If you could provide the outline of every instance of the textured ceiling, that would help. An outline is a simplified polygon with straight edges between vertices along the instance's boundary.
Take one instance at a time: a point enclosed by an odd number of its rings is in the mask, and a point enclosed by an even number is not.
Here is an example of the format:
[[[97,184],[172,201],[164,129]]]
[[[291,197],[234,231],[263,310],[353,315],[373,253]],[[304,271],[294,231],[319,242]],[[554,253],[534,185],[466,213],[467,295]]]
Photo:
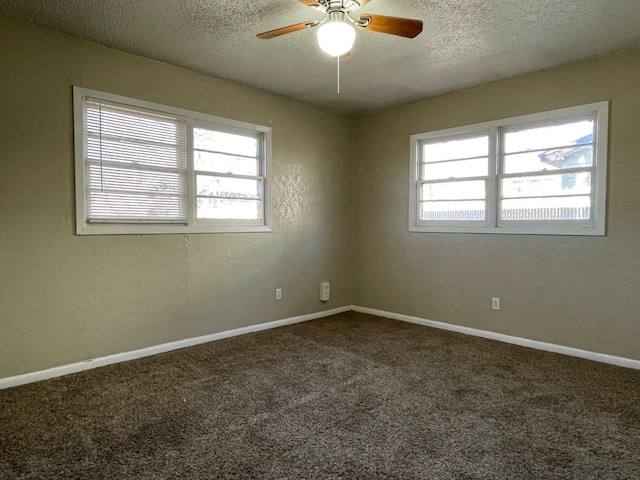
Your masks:
[[[308,102],[345,115],[357,115],[417,99],[614,52],[640,47],[640,0],[373,0],[359,12],[423,19],[425,30],[414,40],[359,30],[351,56],[341,62],[341,94],[336,93],[336,62],[318,49],[314,30],[306,30],[269,40],[258,40],[255,35],[260,32],[303,21],[321,19],[323,14],[292,0],[0,0],[1,13],[115,48]]]

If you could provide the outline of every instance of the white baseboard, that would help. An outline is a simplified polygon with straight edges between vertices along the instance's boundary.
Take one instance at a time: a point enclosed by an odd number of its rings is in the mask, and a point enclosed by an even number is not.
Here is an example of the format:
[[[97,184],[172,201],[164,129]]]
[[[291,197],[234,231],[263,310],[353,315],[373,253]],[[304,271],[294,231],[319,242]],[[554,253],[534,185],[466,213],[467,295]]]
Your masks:
[[[319,312],[240,328],[208,335],[190,338],[127,352],[119,353],[75,363],[0,379],[0,390],[3,389],[54,378],[108,365],[132,360],[210,342],[317,319],[353,310],[359,312],[450,331],[499,341],[522,346],[586,359],[633,369],[640,370],[640,360],[637,360],[584,350],[566,346],[538,341],[467,327],[430,320],[371,308],[352,305]]]
[[[127,352],[119,353],[39,371],[8,377],[0,378],[0,389],[8,388],[71,374],[112,364],[128,361],[214,341],[289,325],[317,319],[352,310],[351,305],[323,311],[240,328],[223,332],[185,339]]]
[[[533,340],[467,327],[424,319],[417,317],[364,307],[356,306],[351,306],[353,311],[364,313],[436,328],[499,341],[512,344],[581,358],[628,368],[640,370],[640,360],[637,360],[600,353],[588,351],[566,346]]]

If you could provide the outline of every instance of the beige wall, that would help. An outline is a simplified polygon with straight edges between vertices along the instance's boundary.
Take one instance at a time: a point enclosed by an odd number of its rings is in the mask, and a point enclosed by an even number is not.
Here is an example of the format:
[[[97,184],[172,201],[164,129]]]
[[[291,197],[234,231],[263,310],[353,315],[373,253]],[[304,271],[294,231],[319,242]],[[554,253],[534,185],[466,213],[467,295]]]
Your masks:
[[[355,159],[355,227],[356,257],[354,302],[359,305],[600,352],[640,359],[640,65],[639,52],[570,66],[424,100],[358,119],[356,123],[357,155]],[[611,100],[607,237],[519,236],[511,235],[408,233],[409,136],[413,134],[592,102]],[[495,312],[490,309],[492,296],[502,297],[502,311]]]
[[[333,115],[311,106],[88,43],[0,16],[0,285],[0,378],[110,354],[351,304],[359,305],[627,357],[640,359],[640,217],[640,133],[640,52],[571,66],[409,104],[355,120]],[[71,88],[72,84],[273,127],[274,232],[270,234],[75,236]],[[598,101],[611,100],[608,229],[607,237],[571,237],[409,233],[407,229],[409,144],[411,134]],[[326,305],[318,301],[319,281],[332,281],[332,300]],[[490,296],[502,297],[501,312],[490,310]],[[284,300],[273,300],[274,288],[283,287]]]
[[[117,51],[0,17],[0,378],[176,340],[348,305],[351,300],[351,168],[350,121],[307,105]],[[74,236],[74,213],[72,84],[273,127],[273,234]],[[332,281],[332,299],[326,305],[319,302],[319,282]],[[274,301],[274,288],[283,288],[283,301]]]

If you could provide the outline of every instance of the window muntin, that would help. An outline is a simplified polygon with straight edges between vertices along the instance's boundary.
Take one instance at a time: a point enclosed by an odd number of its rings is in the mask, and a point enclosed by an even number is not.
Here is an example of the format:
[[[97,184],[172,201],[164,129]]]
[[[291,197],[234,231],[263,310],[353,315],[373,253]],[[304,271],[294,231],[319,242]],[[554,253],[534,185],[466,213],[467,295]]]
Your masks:
[[[248,232],[255,231],[270,231],[270,191],[267,179],[270,151],[271,132],[268,128],[80,88],[74,86],[74,108],[76,147],[76,199],[77,233],[84,234]]]
[[[604,223],[608,111],[608,101],[600,103],[425,134],[413,135],[411,141],[412,149],[410,231],[561,234],[580,235],[604,235]],[[478,182],[484,182],[484,192]]]
[[[592,136],[595,124],[595,115],[590,115],[586,118],[578,117],[574,119],[562,119],[558,121],[550,121],[541,125],[537,124],[511,127],[502,127],[504,151],[505,154],[510,154],[528,152],[548,151],[560,146],[571,146],[577,143],[590,143],[583,141],[586,137]],[[576,139],[569,143],[567,139]]]

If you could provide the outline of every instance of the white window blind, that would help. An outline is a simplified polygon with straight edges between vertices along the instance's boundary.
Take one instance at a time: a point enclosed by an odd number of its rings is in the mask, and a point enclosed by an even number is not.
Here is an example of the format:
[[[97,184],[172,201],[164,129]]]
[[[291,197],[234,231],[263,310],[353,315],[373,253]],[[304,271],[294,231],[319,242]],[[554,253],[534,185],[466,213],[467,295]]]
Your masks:
[[[87,98],[83,101],[86,118],[86,145],[85,158],[87,213],[87,222],[132,222],[187,223],[187,135],[186,122],[182,119],[111,104]]]

